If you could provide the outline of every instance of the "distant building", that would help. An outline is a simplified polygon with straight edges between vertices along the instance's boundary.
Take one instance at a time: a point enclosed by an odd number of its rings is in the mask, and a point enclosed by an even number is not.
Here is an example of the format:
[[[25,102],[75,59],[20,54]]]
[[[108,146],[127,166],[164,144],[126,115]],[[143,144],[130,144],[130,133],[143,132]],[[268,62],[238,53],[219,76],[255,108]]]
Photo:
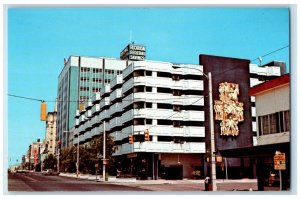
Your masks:
[[[259,168],[259,187],[261,191],[266,186],[272,186],[275,181],[279,187],[279,171],[275,169],[274,155],[277,151],[285,154],[286,159],[284,164],[286,168],[282,171],[283,183],[283,189],[289,188],[290,184],[290,159],[291,161],[290,153],[290,74],[285,74],[285,75],[258,85],[250,89],[250,95],[256,97],[256,106],[257,136],[257,142],[254,148],[257,152],[257,156],[259,156],[258,162]]]
[[[58,78],[58,88],[57,99],[58,103],[57,114],[57,140],[60,140],[61,146],[62,149],[68,147],[72,141],[75,122],[74,118],[78,109],[84,109],[83,104],[86,104],[91,97],[97,92],[100,92],[104,85],[109,83],[116,75],[121,74],[121,71],[127,66],[127,60],[121,60],[113,58],[99,57],[75,56],[70,56],[68,60],[66,61],[62,70]]]
[[[57,112],[55,111],[53,112],[49,112],[47,113],[46,122],[46,133],[45,137],[46,145],[46,150],[45,152],[47,155],[52,154],[54,155],[55,153],[56,143],[56,139],[57,121]]]
[[[40,150],[42,143],[38,138],[37,141],[32,143],[30,146],[30,169],[35,171],[37,166],[40,162]]]

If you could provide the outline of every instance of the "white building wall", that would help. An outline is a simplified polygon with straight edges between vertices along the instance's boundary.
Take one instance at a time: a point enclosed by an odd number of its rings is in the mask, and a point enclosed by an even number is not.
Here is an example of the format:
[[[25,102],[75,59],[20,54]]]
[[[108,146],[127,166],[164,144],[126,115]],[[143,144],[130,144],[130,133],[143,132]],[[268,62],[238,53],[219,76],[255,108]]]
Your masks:
[[[289,110],[290,93],[288,84],[279,88],[273,89],[269,91],[256,96],[256,115],[259,116],[265,115],[281,111]]]

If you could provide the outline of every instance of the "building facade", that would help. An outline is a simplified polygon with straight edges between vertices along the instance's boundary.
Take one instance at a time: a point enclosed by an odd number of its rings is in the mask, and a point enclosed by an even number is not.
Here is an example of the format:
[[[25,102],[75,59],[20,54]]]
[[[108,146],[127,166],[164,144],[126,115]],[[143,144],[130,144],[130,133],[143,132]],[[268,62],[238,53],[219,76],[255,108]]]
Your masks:
[[[55,111],[53,112],[49,112],[47,113],[46,122],[46,133],[45,137],[46,153],[47,155],[51,154],[53,155],[55,154],[56,142],[56,134],[57,124],[56,126],[57,120],[57,112]]]
[[[146,61],[134,61],[123,71],[123,75],[117,77],[99,93],[92,98],[92,101],[85,111],[78,113],[76,121],[77,127],[74,132],[75,137],[79,135],[79,145],[87,142],[93,137],[103,133],[105,124],[105,131],[113,137],[116,144],[114,156],[116,157],[118,163],[118,167],[122,169],[123,174],[155,179],[162,176],[168,178],[174,178],[191,177],[193,170],[200,169],[202,159],[199,155],[205,153],[205,142],[203,120],[204,122],[204,114],[203,107],[204,103],[202,75],[202,66],[198,65],[178,65],[166,62]],[[145,132],[149,133],[149,138],[145,138]],[[77,144],[76,137],[73,142]],[[132,138],[132,143],[128,140]]]
[[[289,73],[275,79],[265,82],[250,89],[250,95],[256,97],[256,104],[257,112],[256,110],[257,132],[257,142],[255,148],[264,150],[259,150],[258,166],[260,166],[259,181],[259,189],[264,191],[264,187],[275,186],[280,187],[279,175],[280,169],[282,173],[282,189],[286,191],[290,186],[291,171],[290,166],[290,123],[290,78]],[[283,165],[277,165],[274,159],[275,153],[283,153],[285,157],[284,163]],[[279,168],[275,167],[279,166]]]
[[[57,111],[57,140],[59,140],[61,144],[61,148],[67,148],[72,143],[73,131],[75,124],[74,118],[76,114],[76,109],[83,109],[82,105],[86,103],[95,93],[100,91],[103,87],[103,85],[110,83],[111,79],[120,73],[127,66],[127,61],[112,58],[98,57],[74,56],[70,56],[68,60],[65,62],[64,67],[58,78],[58,87],[57,100],[58,104]]]

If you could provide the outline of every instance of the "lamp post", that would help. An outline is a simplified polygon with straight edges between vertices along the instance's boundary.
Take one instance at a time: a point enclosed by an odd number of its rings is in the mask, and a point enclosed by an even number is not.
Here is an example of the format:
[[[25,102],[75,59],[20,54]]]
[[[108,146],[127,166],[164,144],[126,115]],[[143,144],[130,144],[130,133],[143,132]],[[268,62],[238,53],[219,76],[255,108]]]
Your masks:
[[[196,68],[191,68],[200,71],[208,80],[208,86],[209,104],[209,112],[210,130],[210,141],[211,147],[210,154],[211,158],[210,163],[210,172],[212,184],[212,191],[217,191],[216,180],[216,169],[215,150],[215,141],[214,128],[213,109],[213,105],[212,86],[212,77],[211,72],[208,72],[208,74],[206,74],[202,71],[201,70]]]
[[[57,160],[57,171],[59,174],[59,167],[60,153],[60,142],[61,144],[60,140],[58,140],[57,145],[58,145],[58,149]]]
[[[77,154],[76,169],[76,175],[78,179],[79,173],[79,134],[78,132],[77,139]]]
[[[210,121],[210,128],[211,146],[211,162],[210,160],[211,166],[211,173],[212,187],[212,191],[217,191],[216,180],[216,172],[215,147],[215,143],[214,128],[213,111],[213,105],[212,88],[212,81],[211,72],[208,73],[209,89],[209,103]]]
[[[104,126],[103,129],[104,127],[103,134],[103,170],[102,168],[103,172],[103,176],[102,174],[103,178],[103,181],[106,181],[106,130],[105,132],[106,128],[106,123],[104,120],[103,125]]]

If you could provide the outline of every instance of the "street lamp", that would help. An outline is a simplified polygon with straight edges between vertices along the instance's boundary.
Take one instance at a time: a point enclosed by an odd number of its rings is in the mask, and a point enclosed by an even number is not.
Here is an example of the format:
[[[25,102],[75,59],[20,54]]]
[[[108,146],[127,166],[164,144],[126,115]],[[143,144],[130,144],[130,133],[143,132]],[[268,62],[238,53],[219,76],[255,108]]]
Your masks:
[[[214,127],[213,110],[213,106],[212,87],[212,79],[211,72],[208,72],[208,74],[206,74],[201,70],[197,68],[191,68],[200,71],[208,80],[209,85],[208,86],[209,104],[209,112],[210,130],[210,139],[211,147],[210,154],[211,158],[210,162],[211,170],[210,168],[211,173],[212,189],[212,191],[217,191],[216,180],[216,169],[215,150],[215,144]]]
[[[104,120],[103,125],[103,129],[104,127],[103,132],[103,167],[102,171],[103,169],[103,175],[102,173],[103,179],[103,181],[106,181],[106,162],[107,164],[106,157],[106,130],[105,132],[106,128],[106,123]]]
[[[78,131],[77,140],[77,154],[76,169],[76,175],[78,179],[79,173],[79,133]]]
[[[60,140],[58,140],[57,145],[58,152],[57,157],[57,171],[59,174],[59,161],[60,157],[59,159],[60,155],[60,142],[61,144]]]

